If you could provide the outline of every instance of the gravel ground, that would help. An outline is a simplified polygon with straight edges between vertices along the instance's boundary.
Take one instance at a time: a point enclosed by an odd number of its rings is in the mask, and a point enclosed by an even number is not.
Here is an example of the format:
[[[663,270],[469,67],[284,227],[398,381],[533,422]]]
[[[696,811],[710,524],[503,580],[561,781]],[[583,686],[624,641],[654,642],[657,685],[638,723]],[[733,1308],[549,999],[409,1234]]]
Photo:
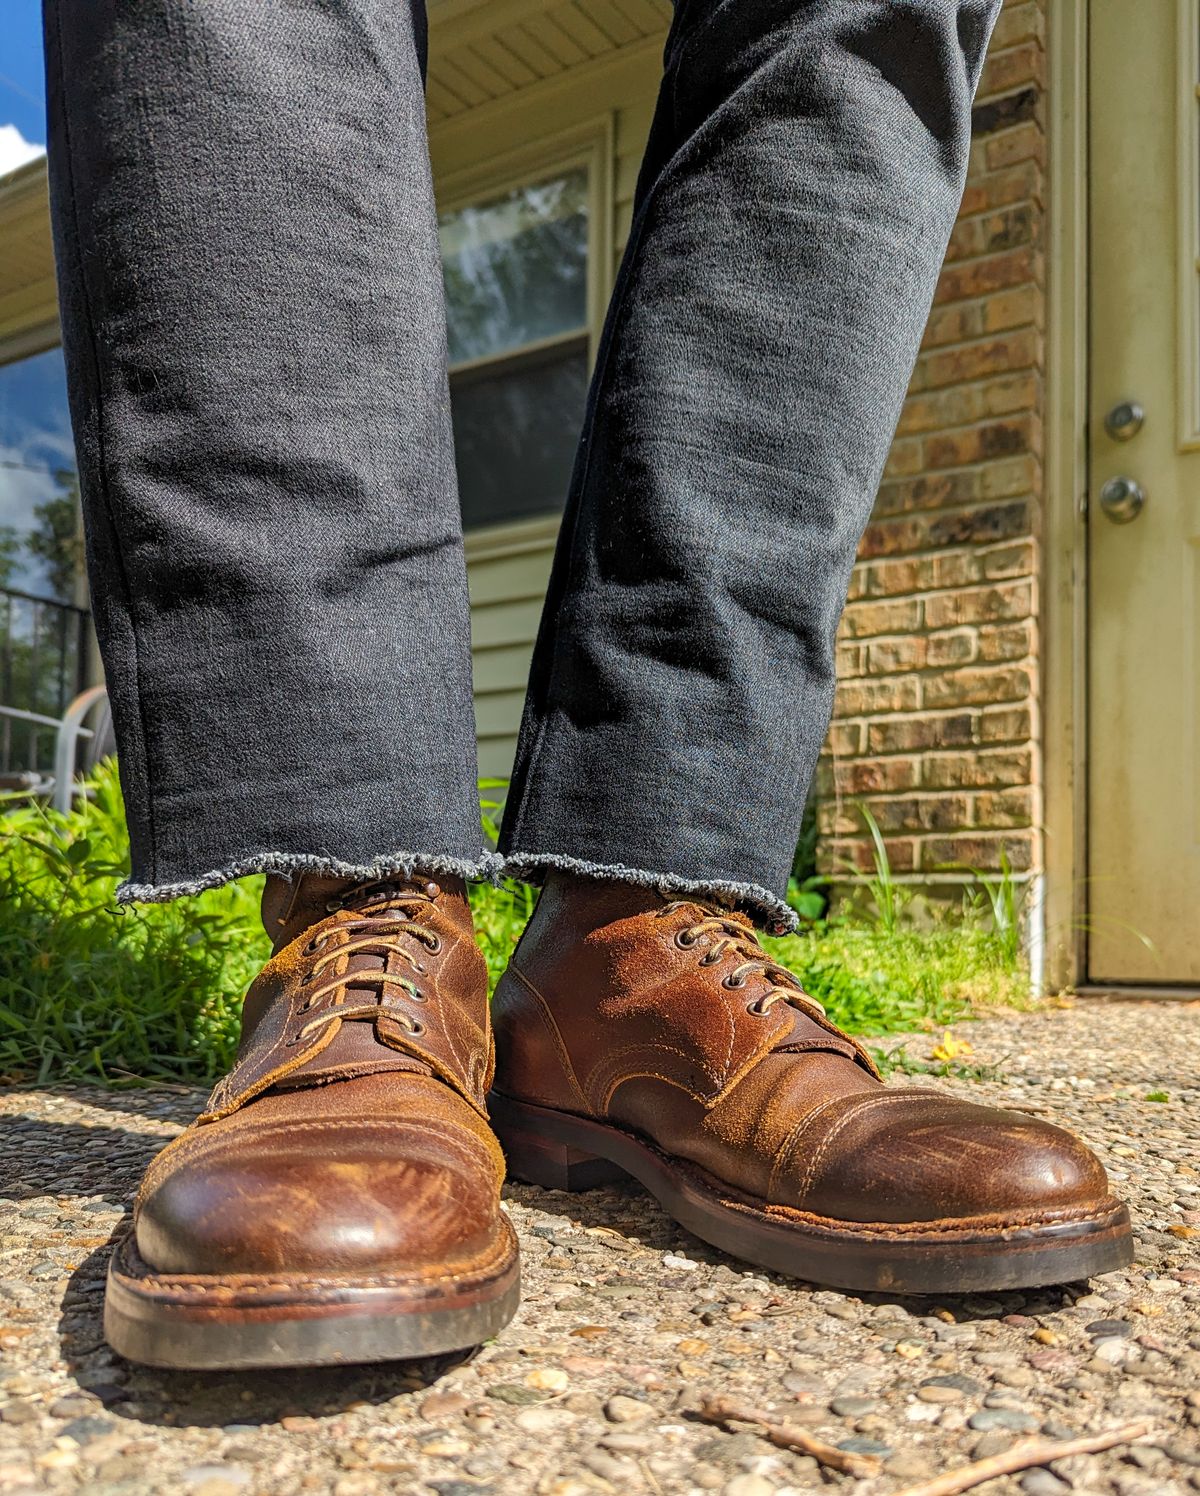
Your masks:
[[[1200,1004],[1083,1006],[989,1019],[959,1030],[994,1080],[952,1078],[936,1084],[1067,1122],[1091,1140],[1135,1209],[1139,1263],[1128,1271],[1056,1290],[901,1302],[818,1290],[739,1267],[676,1229],[642,1193],[607,1190],[579,1197],[510,1186],[507,1202],[522,1239],[526,1298],[516,1322],[472,1359],[320,1372],[205,1376],[157,1373],[120,1362],[103,1344],[100,1317],[105,1260],[145,1163],[195,1110],[200,1096],[187,1091],[9,1090],[0,1100],[0,1490],[217,1496],[288,1493],[586,1496],[590,1492],[762,1495],[834,1485],[855,1496],[889,1492],[1005,1447],[1031,1430],[1062,1439],[1147,1415],[1157,1424],[1152,1441],[993,1481],[985,1493],[1190,1496],[1200,1485]],[[882,1455],[882,1473],[866,1481],[821,1471],[811,1459],[776,1449],[747,1427],[725,1432],[691,1416],[703,1391],[721,1391],[778,1412],[830,1442]],[[909,1040],[912,1056],[927,1057],[932,1039]]]

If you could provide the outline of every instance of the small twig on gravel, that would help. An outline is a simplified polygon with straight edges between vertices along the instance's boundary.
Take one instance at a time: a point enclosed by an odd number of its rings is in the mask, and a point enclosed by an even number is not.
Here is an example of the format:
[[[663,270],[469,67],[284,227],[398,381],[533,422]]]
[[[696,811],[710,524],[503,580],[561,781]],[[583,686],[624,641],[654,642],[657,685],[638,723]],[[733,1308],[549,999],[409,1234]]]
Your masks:
[[[704,1396],[697,1413],[705,1421],[721,1424],[734,1421],[752,1424],[760,1428],[767,1439],[776,1446],[809,1455],[825,1466],[856,1477],[872,1476],[880,1470],[881,1462],[877,1456],[844,1451],[814,1437],[802,1428],[733,1398],[722,1396]]]
[[[1097,1434],[1064,1441],[1032,1439],[1019,1442],[1006,1451],[942,1475],[920,1485],[908,1487],[895,1496],[955,1496],[985,1482],[1004,1475],[1039,1466],[1075,1455],[1097,1452],[1141,1438],[1154,1431],[1153,1422],[1146,1420],[1115,1427]]]

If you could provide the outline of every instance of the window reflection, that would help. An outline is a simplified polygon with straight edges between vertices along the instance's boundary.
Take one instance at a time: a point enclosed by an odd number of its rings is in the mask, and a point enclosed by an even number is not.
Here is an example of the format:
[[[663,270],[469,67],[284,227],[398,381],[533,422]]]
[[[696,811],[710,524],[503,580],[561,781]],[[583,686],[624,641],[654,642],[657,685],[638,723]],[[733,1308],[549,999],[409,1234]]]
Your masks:
[[[78,494],[62,350],[55,349],[0,367],[0,586],[63,602],[73,601],[76,579]]]
[[[587,378],[588,174],[582,168],[551,180],[523,186],[502,197],[445,214],[441,221],[456,452],[464,525],[479,526],[562,509],[585,403]]]

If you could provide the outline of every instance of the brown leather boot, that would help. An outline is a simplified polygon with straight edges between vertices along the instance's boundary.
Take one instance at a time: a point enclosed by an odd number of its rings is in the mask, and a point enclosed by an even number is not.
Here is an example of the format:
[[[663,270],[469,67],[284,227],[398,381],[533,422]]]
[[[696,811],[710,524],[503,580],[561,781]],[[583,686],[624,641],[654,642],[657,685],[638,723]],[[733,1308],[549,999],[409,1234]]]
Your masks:
[[[745,917],[694,899],[675,899],[630,885],[551,879],[493,999],[499,1066],[489,1108],[514,1176],[550,1187],[574,1190],[634,1176],[680,1224],[713,1245],[763,1267],[834,1287],[916,1294],[1011,1288],[1086,1278],[1132,1261],[1130,1222],[1096,1158],[1069,1133],[1026,1116],[960,1101],[937,1091],[884,1086],[863,1047],[833,1027],[794,976],[770,962]]]
[[[471,1346],[492,1335],[513,1316],[519,1293],[517,1241],[499,1202],[504,1163],[483,1109],[495,1059],[487,1014],[486,971],[461,880],[392,879],[364,886],[307,877],[296,888],[272,878],[264,898],[264,918],[277,950],[246,995],[238,1063],[217,1086],[200,1118],[151,1162],[135,1205],[133,1234],[115,1252],[108,1279],[104,1331],[115,1351],[136,1361],[175,1368],[304,1365],[411,1357]]]

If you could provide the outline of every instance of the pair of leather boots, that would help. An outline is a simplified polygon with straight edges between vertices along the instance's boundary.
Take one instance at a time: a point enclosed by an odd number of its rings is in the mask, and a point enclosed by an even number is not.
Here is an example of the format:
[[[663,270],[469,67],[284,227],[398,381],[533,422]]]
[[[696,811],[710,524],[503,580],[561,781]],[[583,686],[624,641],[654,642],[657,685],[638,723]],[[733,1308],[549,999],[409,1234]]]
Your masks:
[[[816,1283],[855,1290],[942,1294],[1083,1279],[1131,1261],[1129,1218],[1095,1157],[1069,1133],[1025,1115],[986,1108],[930,1090],[885,1087],[864,1048],[836,1029],[790,973],[771,962],[744,916],[708,903],[621,884],[551,878],[488,1008],[486,971],[461,881],[418,878],[354,885],[307,877],[295,885],[269,879],[263,911],[276,950],[246,997],[239,1058],[196,1122],[152,1161],[136,1201],[133,1230],[113,1255],[106,1304],[106,1336],[129,1359],[175,1368],[304,1365],[413,1357],[472,1346],[497,1332],[514,1313],[519,1295],[518,1242],[500,1199],[504,1171],[552,1189],[580,1189],[634,1178],[693,1234],[747,1262]]]

